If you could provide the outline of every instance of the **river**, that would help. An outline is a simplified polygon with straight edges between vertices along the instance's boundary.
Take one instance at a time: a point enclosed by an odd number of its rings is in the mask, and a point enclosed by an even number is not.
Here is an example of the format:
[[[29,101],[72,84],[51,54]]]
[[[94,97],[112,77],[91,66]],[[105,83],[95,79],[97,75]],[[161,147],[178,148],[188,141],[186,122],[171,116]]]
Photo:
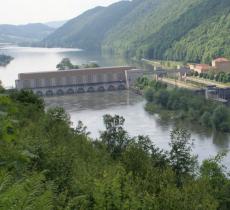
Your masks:
[[[25,72],[47,71],[56,70],[56,65],[60,62],[62,58],[69,57],[74,64],[80,65],[88,63],[92,61],[97,62],[100,66],[104,66],[123,65],[127,64],[126,60],[119,58],[114,59],[108,56],[107,57],[103,57],[93,53],[90,54],[80,50],[81,49],[49,48],[33,48],[29,47],[7,46],[2,46],[2,48],[0,44],[0,54],[5,54],[14,57],[14,59],[10,64],[5,67],[0,67],[0,79],[5,87],[11,87],[15,86],[15,81],[18,77],[18,73]]]
[[[131,136],[142,135],[147,135],[151,138],[155,145],[167,150],[169,148],[170,134],[171,130],[179,125],[176,124],[168,120],[163,120],[157,115],[149,115],[144,109],[145,102],[142,97],[129,91],[123,91],[121,92],[114,92],[96,93],[82,94],[75,96],[69,96],[46,98],[46,103],[47,107],[63,106],[70,115],[74,127],[80,119],[88,128],[91,133],[91,137],[95,138],[99,137],[99,131],[104,129],[102,117],[106,114],[117,114],[123,116],[126,120],[125,127]],[[33,48],[25,48],[14,46],[0,48],[0,54],[2,53],[13,56],[15,58],[6,68],[0,67],[0,79],[5,87],[13,86],[18,73],[49,70],[55,70],[55,66],[63,57],[69,57],[73,62],[78,65],[92,61],[97,61],[100,66],[122,65],[127,64],[125,60],[116,58],[103,57],[93,54],[87,54],[84,52],[77,49],[55,49]],[[221,151],[230,148],[230,139],[229,135],[218,133],[214,133],[194,124],[183,123],[178,126],[188,129],[192,135],[192,139],[194,139],[194,154],[198,155],[200,161],[207,158],[212,157]],[[230,154],[225,158],[224,162],[230,169]]]

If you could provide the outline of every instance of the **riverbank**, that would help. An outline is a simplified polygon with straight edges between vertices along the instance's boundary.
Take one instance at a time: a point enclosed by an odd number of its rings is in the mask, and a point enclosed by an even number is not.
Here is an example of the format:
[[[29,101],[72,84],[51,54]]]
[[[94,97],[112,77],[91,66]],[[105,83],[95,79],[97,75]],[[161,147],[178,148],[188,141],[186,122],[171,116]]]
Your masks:
[[[162,85],[162,83],[158,81],[150,81],[146,78],[147,79],[138,79],[139,87],[144,87],[145,93],[145,97],[148,103],[147,107],[147,111],[151,113],[155,113],[156,105],[162,109],[168,110],[172,112],[175,118],[197,123],[208,128],[223,132],[230,132],[230,109],[227,107],[216,102],[206,100],[203,96],[195,95],[193,91],[182,89],[172,88],[174,89],[168,89],[166,85]]]

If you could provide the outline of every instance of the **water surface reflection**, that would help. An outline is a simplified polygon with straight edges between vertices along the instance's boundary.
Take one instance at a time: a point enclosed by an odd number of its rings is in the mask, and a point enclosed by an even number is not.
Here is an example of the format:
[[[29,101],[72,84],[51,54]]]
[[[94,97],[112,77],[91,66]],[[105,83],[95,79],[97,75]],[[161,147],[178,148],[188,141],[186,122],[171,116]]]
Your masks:
[[[217,154],[218,152],[229,148],[229,144],[230,140],[229,135],[220,133],[214,133],[210,130],[205,129],[198,125],[181,122],[176,123],[169,120],[162,119],[157,115],[149,115],[144,109],[145,103],[144,99],[140,96],[128,91],[124,91],[120,92],[92,93],[82,94],[75,96],[69,96],[46,98],[47,107],[63,106],[70,115],[74,126],[79,120],[83,121],[91,133],[91,137],[95,138],[99,137],[99,131],[104,129],[102,118],[104,114],[118,114],[126,118],[125,127],[131,136],[142,135],[148,135],[157,146],[164,149],[169,149],[170,131],[177,126],[188,129],[191,133],[194,140],[194,153],[199,155],[199,159],[202,160],[208,158]],[[229,154],[225,160],[226,165],[227,163],[230,167],[230,156]]]

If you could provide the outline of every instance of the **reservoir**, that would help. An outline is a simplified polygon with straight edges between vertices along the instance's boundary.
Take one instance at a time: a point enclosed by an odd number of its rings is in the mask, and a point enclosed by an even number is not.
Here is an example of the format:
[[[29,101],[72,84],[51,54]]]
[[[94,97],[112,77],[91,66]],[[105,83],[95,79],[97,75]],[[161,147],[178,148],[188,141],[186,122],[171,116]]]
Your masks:
[[[81,94],[73,96],[67,96],[46,98],[45,101],[48,109],[49,107],[62,106],[69,113],[74,127],[80,119],[87,126],[92,138],[99,138],[99,131],[104,129],[102,116],[106,114],[117,114],[122,116],[126,119],[125,123],[125,127],[130,136],[144,135],[148,135],[154,143],[157,146],[163,149],[169,149],[170,131],[176,127],[182,127],[188,130],[192,135],[192,139],[194,139],[194,154],[198,155],[200,161],[213,156],[219,152],[230,148],[230,139],[229,135],[221,133],[216,133],[205,129],[199,126],[199,124],[176,123],[166,119],[162,119],[157,115],[149,115],[144,109],[145,103],[144,98],[129,91],[123,91],[119,92],[115,92],[93,93]],[[14,46],[7,46],[9,47],[0,48],[0,54],[4,53],[15,58],[6,68],[0,67],[0,79],[5,87],[10,87],[14,86],[14,82],[17,77],[18,73],[27,72],[55,70],[55,66],[59,63],[62,58],[69,57],[73,63],[79,65],[87,63],[91,61],[95,61],[101,66],[107,66],[124,65],[131,64],[123,59],[118,58],[104,57],[92,54],[88,54],[83,51],[76,49],[55,49],[33,48],[25,48]],[[225,158],[224,162],[230,169],[230,155]]]

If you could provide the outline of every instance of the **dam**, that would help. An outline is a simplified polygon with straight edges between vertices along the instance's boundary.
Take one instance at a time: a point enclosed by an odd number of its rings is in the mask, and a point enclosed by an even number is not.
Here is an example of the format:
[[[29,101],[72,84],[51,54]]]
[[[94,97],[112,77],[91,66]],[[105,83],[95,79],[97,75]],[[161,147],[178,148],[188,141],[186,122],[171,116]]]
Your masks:
[[[76,69],[72,70],[52,71],[35,72],[27,73],[20,73],[16,82],[16,89],[19,90],[25,89],[28,90],[32,90],[36,94],[40,96],[59,96],[69,94],[75,94],[89,92],[95,92],[112,91],[129,89],[130,85],[136,81],[136,79],[144,74],[144,70],[135,69],[134,67],[126,66],[119,66],[115,67],[104,67],[96,68]]]

